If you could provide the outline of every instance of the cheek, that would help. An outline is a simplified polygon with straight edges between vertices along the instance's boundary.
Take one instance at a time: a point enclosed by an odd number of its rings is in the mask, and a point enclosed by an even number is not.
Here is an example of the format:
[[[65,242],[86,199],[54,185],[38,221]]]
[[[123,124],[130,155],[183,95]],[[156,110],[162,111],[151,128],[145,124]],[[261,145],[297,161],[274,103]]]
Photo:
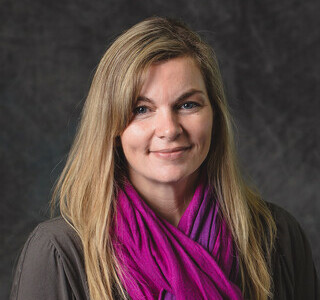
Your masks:
[[[203,128],[203,130],[199,135],[199,143],[201,144],[202,150],[203,151],[207,153],[209,150],[211,143],[211,126],[210,128],[206,127],[207,128]]]
[[[212,118],[210,115],[206,118],[202,118],[201,121],[197,122],[197,124],[193,124],[196,126],[193,126],[193,135],[197,142],[203,147],[207,147],[211,142],[212,128]]]
[[[145,128],[132,124],[128,126],[120,137],[121,142],[124,153],[126,157],[131,154],[133,154],[146,148],[147,144],[147,136]]]
[[[201,128],[201,132],[200,130],[198,134],[199,141],[198,139],[199,147],[199,159],[204,160],[207,156],[210,150],[211,142],[212,125],[206,125]]]

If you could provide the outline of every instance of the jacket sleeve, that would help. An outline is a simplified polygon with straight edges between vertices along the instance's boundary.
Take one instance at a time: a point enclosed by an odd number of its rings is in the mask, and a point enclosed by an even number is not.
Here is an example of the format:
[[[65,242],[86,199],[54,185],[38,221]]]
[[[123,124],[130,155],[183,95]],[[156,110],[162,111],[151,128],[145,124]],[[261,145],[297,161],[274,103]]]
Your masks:
[[[46,233],[38,226],[29,237],[21,253],[16,269],[10,297],[11,300],[32,300],[37,299],[42,300],[65,300],[74,299],[64,268],[63,262],[58,251]]]

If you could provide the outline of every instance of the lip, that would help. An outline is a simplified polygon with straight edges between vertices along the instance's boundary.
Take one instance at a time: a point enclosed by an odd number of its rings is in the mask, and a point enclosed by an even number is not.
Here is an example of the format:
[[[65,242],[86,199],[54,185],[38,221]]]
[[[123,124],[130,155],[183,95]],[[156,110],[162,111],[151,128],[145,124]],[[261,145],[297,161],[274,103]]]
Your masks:
[[[189,146],[184,146],[180,147],[170,148],[153,151],[151,151],[149,152],[156,153],[170,153],[177,152],[189,149],[191,147]]]
[[[171,160],[180,158],[181,157],[185,154],[185,152],[191,148],[191,146],[187,146],[189,147],[179,147],[164,149],[159,150],[155,151],[150,151],[150,153],[154,154],[156,157],[164,159],[171,159]]]

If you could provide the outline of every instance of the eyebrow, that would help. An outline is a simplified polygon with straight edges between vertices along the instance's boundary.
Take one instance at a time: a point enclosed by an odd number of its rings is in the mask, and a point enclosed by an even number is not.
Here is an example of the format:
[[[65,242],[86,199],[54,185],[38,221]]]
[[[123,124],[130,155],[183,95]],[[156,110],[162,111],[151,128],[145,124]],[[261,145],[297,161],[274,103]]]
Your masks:
[[[178,97],[175,102],[180,102],[196,94],[200,94],[205,95],[203,91],[195,89],[190,89],[192,90],[187,91]],[[155,102],[151,99],[147,97],[143,96],[139,96],[137,99],[136,103],[140,102],[141,101],[150,102],[148,103],[153,103]]]

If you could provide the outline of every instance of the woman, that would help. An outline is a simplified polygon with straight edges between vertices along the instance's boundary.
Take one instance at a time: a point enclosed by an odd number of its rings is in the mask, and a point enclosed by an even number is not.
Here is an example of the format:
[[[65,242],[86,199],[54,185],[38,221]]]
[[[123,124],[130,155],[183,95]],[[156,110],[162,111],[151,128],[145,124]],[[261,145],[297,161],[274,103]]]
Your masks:
[[[232,134],[232,128],[217,61],[210,47],[195,33],[177,21],[155,17],[137,24],[117,38],[104,55],[98,67],[84,107],[81,122],[65,168],[57,184],[53,199],[59,201],[62,216],[39,225],[29,238],[21,255],[11,295],[12,299],[222,299],[316,299],[319,295],[316,275],[309,246],[298,224],[288,213],[273,205],[265,203],[243,179],[238,169]]]

